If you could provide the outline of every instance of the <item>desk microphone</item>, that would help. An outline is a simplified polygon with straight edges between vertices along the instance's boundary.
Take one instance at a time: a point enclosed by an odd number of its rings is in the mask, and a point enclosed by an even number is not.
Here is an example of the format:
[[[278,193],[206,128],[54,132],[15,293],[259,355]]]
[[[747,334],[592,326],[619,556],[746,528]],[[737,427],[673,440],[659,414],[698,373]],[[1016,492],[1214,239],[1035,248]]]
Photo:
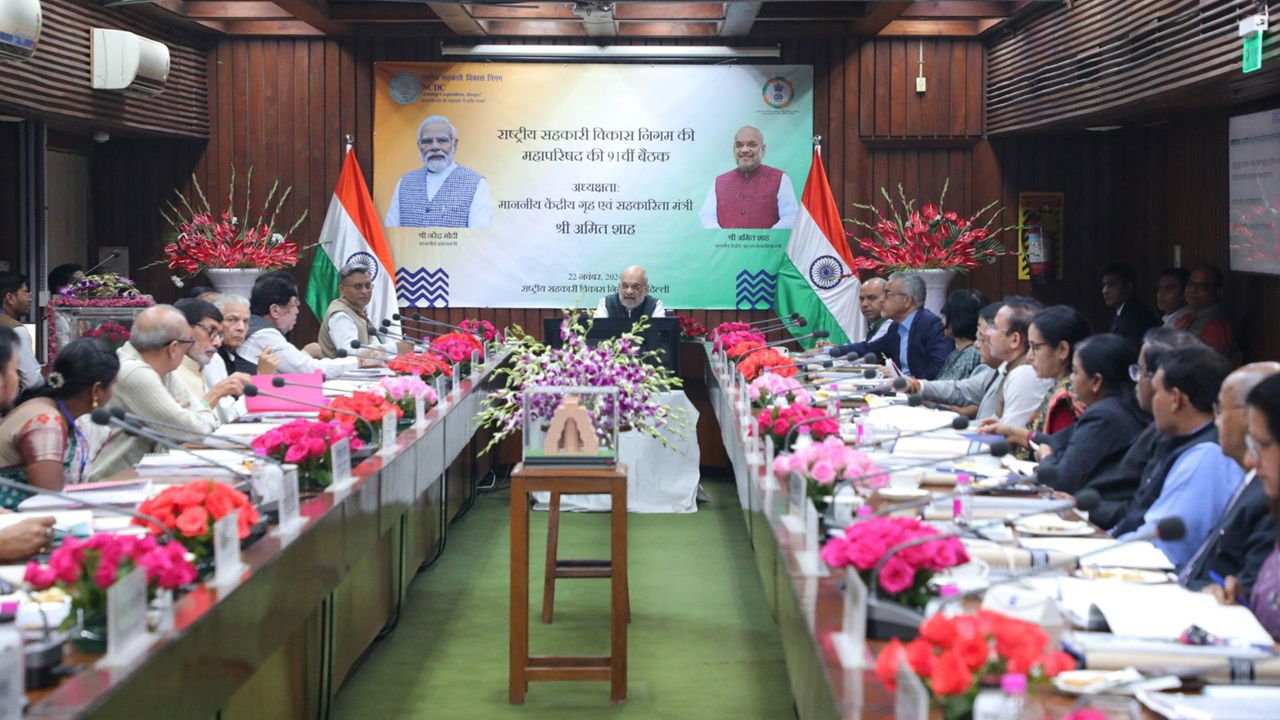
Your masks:
[[[113,251],[99,263],[83,273],[85,276],[92,275],[97,270],[107,265],[117,258],[121,256],[121,251]],[[53,288],[54,292],[59,288]]]
[[[778,330],[797,328],[802,328],[807,326],[807,320],[801,317],[793,321],[787,320],[753,329],[753,331],[761,333],[766,333]]]
[[[745,323],[749,327],[753,327],[757,325],[762,325],[780,322],[793,322],[805,320],[798,312],[794,312],[789,315],[755,321],[750,323]]]
[[[411,329],[415,332],[420,333],[421,337],[419,339],[425,338],[427,336],[438,337],[446,333],[430,331],[424,328],[403,328],[404,332],[407,332]],[[371,328],[371,334],[377,334],[385,333],[392,325],[391,320],[383,320],[382,325],[382,331],[376,331]],[[414,339],[410,337],[409,339]]]
[[[396,354],[392,360],[401,362],[411,367],[417,368],[426,371],[439,371],[438,367],[433,368],[427,365],[408,354]],[[352,357],[347,349],[343,348],[337,348],[335,353],[338,358]],[[423,350],[428,353],[432,353],[438,357],[448,360],[443,354],[428,347]]]
[[[114,426],[127,434],[146,439],[163,446],[171,450],[189,455],[197,459],[201,464],[226,470],[242,480],[247,480],[252,477],[251,473],[221,463],[202,456],[192,450],[180,445],[187,440],[146,429],[140,425],[131,424],[115,416],[109,409],[99,407],[91,411],[91,421],[98,425]]]
[[[420,325],[424,324],[448,328],[452,331],[467,334],[475,334],[463,329],[459,326],[424,317],[420,312],[415,312],[412,318],[404,318],[396,313],[392,315],[392,320],[403,321],[408,320],[416,323]]]
[[[377,435],[371,423],[363,417],[351,411],[308,402],[285,396],[264,392],[254,384],[250,383],[245,385],[244,390],[246,396],[252,397],[260,395],[266,397],[285,401],[333,413],[349,416],[364,424],[368,430],[370,439],[368,446],[376,446]]]
[[[169,431],[169,434],[180,433],[205,441],[211,438],[216,438],[218,442],[224,442],[238,445],[242,447],[251,447],[250,443],[231,436],[217,435],[210,433],[204,433],[179,426],[130,413],[119,407],[108,407],[108,411],[115,417],[138,426],[153,426],[163,428]]]
[[[829,336],[829,330],[818,329],[809,334],[776,341],[749,350],[737,359],[740,362],[752,354],[761,350],[772,348],[794,341],[798,341],[808,339],[821,339]]]

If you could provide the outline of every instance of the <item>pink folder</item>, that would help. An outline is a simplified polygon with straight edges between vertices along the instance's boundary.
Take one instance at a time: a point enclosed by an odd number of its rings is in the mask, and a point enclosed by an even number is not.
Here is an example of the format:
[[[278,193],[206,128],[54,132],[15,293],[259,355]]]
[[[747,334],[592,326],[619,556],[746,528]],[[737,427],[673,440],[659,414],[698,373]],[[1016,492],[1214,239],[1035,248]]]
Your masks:
[[[268,397],[261,394],[251,397],[245,396],[246,410],[251,413],[291,411],[317,412],[315,405],[324,405],[324,399],[322,387],[323,373],[318,370],[312,373],[284,373],[272,375],[252,375],[252,382],[263,393],[267,393],[278,397]],[[279,377],[290,383],[299,383],[304,386],[286,384],[278,388],[272,384],[273,379]],[[311,403],[306,405],[300,403]]]

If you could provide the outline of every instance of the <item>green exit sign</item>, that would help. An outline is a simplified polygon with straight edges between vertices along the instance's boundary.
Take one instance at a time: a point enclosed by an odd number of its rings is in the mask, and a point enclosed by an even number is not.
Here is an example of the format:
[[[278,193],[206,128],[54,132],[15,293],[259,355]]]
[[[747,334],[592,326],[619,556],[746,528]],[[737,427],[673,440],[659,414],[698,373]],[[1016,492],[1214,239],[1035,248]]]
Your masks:
[[[1262,64],[1263,32],[1261,29],[1243,37],[1242,70],[1246,74],[1260,69]]]

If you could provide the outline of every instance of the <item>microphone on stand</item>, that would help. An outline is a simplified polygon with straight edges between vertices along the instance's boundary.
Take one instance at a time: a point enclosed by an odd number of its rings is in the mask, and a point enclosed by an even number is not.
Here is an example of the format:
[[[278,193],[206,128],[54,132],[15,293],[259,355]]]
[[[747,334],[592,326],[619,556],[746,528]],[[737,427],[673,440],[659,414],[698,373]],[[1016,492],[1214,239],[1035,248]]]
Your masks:
[[[245,385],[244,390],[246,396],[252,397],[260,395],[266,397],[285,401],[334,413],[349,416],[364,424],[369,432],[370,441],[367,446],[376,446],[377,435],[372,424],[367,420],[356,413],[344,409],[331,407],[299,400],[295,398],[264,392],[254,384],[250,383]]]
[[[84,275],[92,275],[97,270],[105,266],[122,255],[120,251],[114,251],[96,265],[84,272]]]
[[[31,484],[19,482],[0,476],[0,486],[27,493],[50,496],[65,500],[76,505],[135,518],[158,528],[169,541],[175,541],[173,534],[159,519],[147,514],[113,505],[88,501],[65,492],[55,491]],[[33,517],[42,511],[32,512]]]
[[[206,441],[210,438],[216,438],[220,442],[225,442],[247,447],[251,447],[250,443],[231,436],[216,435],[212,433],[203,433],[179,426],[130,413],[119,407],[109,407],[108,410],[112,416],[139,426],[150,425],[164,428],[172,433],[179,432]]]
[[[797,328],[802,328],[807,326],[807,321],[803,316],[793,321],[785,320],[780,322],[758,328],[754,328],[755,332],[766,333],[777,330]]]
[[[749,328],[757,325],[765,325],[778,322],[794,322],[804,320],[797,311],[786,316],[782,316],[755,321],[750,323],[745,323]]]
[[[423,328],[401,328],[407,333],[410,329],[421,334],[419,338],[414,338],[410,336],[401,339],[416,340],[425,340],[426,336],[438,337],[446,333],[429,331]],[[388,334],[387,331],[392,325],[391,320],[384,320],[382,324],[382,331],[373,331],[371,330],[372,334]]]
[[[242,480],[247,480],[252,477],[251,473],[237,469],[202,456],[190,449],[184,447],[180,444],[186,441],[181,438],[176,438],[148,430],[139,425],[133,425],[117,417],[109,410],[105,408],[97,408],[92,411],[91,420],[98,425],[117,427],[127,434],[147,439],[174,451],[184,453],[198,459],[201,464],[226,470]]]
[[[753,353],[762,350],[771,348],[791,342],[807,339],[821,339],[829,336],[829,330],[818,329],[809,334],[772,342],[752,349],[743,354],[737,361],[740,362]]]
[[[412,318],[404,318],[396,314],[392,316],[392,320],[404,321],[408,320],[416,323],[420,325],[424,324],[448,328],[452,331],[470,334],[474,334],[458,326],[428,318],[423,317],[420,312],[416,312]]]

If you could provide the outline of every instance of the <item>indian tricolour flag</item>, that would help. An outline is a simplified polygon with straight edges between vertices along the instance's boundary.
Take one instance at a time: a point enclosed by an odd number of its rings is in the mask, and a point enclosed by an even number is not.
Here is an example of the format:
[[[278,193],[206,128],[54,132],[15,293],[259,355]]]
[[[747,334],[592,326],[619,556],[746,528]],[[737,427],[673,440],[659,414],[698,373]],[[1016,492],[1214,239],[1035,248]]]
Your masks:
[[[815,146],[813,160],[784,257],[779,267],[776,304],[778,315],[783,316],[796,312],[808,321],[804,328],[791,328],[794,336],[806,335],[816,329],[828,330],[831,343],[839,344],[864,340],[867,326],[858,306],[860,283],[852,271],[853,257],[847,241],[839,213],[827,179],[819,148]],[[805,340],[802,345],[811,346],[814,340]]]
[[[320,243],[311,267],[305,300],[316,316],[322,319],[329,304],[338,296],[338,270],[348,263],[357,262],[367,266],[374,287],[371,302],[366,312],[376,326],[398,311],[394,281],[394,263],[382,226],[353,150],[349,148],[319,237]]]

